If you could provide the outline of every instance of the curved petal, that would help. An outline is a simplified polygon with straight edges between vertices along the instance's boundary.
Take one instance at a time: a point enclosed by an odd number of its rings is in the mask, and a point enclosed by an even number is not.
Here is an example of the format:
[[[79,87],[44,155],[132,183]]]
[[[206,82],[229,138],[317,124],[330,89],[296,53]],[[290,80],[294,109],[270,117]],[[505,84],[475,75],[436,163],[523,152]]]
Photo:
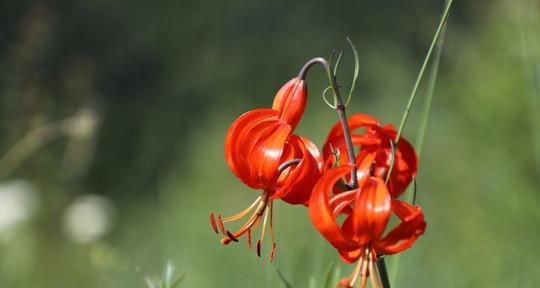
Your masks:
[[[357,113],[349,117],[348,120],[349,130],[351,131],[351,135],[353,146],[368,145],[375,145],[379,143],[378,139],[362,134],[355,134],[354,130],[361,128],[378,127],[380,122],[376,119],[366,114]],[[341,157],[344,158],[344,163],[348,162],[348,156],[346,152],[346,146],[342,127],[340,122],[337,122],[330,131],[323,147],[323,158],[328,158],[331,153],[331,144],[335,149],[339,149],[341,153]]]
[[[272,198],[281,198],[282,200],[291,204],[307,204],[314,186],[315,184],[322,174],[322,159],[314,144],[302,137],[295,135],[290,135],[287,145],[296,146],[298,153],[294,158],[299,158],[302,160],[297,165],[290,168],[290,172],[284,178],[283,177],[277,192]]]
[[[356,242],[360,244],[370,243],[378,240],[384,231],[390,218],[391,212],[391,198],[389,193],[383,180],[377,177],[369,177],[364,183],[356,197],[352,214],[348,218],[344,223],[343,230],[350,231],[349,237],[353,236]]]
[[[388,184],[390,192],[393,198],[396,198],[404,192],[416,174],[418,166],[418,157],[412,145],[403,137],[401,137],[397,146],[392,174]],[[377,164],[375,168],[380,177],[385,178],[391,162],[392,152],[390,144],[390,138],[395,142],[397,132],[392,125],[385,125],[377,133],[382,142],[380,146],[376,161]]]
[[[304,81],[298,78],[294,78],[282,86],[276,94],[271,108],[280,112],[280,118],[292,126],[293,131],[299,122],[305,110],[307,97],[307,88]]]
[[[400,218],[401,223],[390,231],[384,238],[375,243],[376,250],[380,253],[388,255],[398,253],[411,247],[419,236],[423,234],[426,228],[426,224],[422,210],[418,207],[413,207],[403,201],[397,200],[392,200],[392,211]]]
[[[285,144],[285,142],[291,131],[291,126],[283,123],[274,126],[270,132],[257,140],[256,144],[253,145],[252,149],[247,150],[248,155],[248,161],[251,166],[251,176],[266,187],[270,186],[277,180],[278,174],[278,169]]]
[[[318,181],[315,186],[311,195],[309,205],[309,212],[311,220],[316,229],[337,249],[351,251],[357,248],[354,241],[343,234],[338,224],[335,219],[329,204],[329,194],[337,181],[346,174],[349,173],[352,168],[351,166],[342,166],[328,170]]]
[[[227,163],[234,174],[244,182],[250,186],[250,181],[245,181],[249,179],[249,169],[245,160],[246,151],[241,149],[245,148],[245,140],[246,136],[250,135],[250,131],[256,126],[269,121],[277,121],[278,112],[271,109],[254,109],[243,114],[236,119],[228,130],[225,141],[225,155]]]
[[[339,253],[340,258],[346,263],[350,264],[356,262],[360,256],[361,256],[363,247],[362,248],[355,250],[350,251],[340,250],[338,251]]]
[[[379,126],[379,122],[377,119],[366,114],[359,113],[355,113],[347,119],[348,126],[350,131],[352,132],[358,128],[375,126]],[[343,130],[340,122],[337,122],[331,129],[329,133],[327,138],[335,138],[343,136]]]

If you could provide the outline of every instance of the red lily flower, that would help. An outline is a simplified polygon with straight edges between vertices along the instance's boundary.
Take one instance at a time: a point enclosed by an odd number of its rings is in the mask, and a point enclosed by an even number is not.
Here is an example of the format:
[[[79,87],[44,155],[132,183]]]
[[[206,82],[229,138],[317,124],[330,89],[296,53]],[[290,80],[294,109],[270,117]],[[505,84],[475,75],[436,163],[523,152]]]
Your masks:
[[[337,287],[352,287],[360,277],[362,278],[361,287],[365,287],[368,274],[374,288],[382,285],[377,285],[381,281],[375,276],[378,272],[374,264],[380,255],[388,255],[398,253],[412,246],[418,237],[424,233],[426,226],[422,210],[418,207],[413,207],[406,203],[392,198],[384,182],[380,177],[366,176],[359,179],[359,188],[330,196],[331,192],[338,181],[353,169],[353,165],[346,165],[328,170],[319,180],[313,190],[309,204],[309,212],[313,224],[318,230],[338,251],[342,260],[348,263],[358,262],[351,276],[342,280]],[[400,219],[400,223],[383,236],[392,212]],[[340,225],[336,219],[341,214],[345,214],[345,221]],[[346,208],[350,209],[345,213]]]
[[[227,163],[235,175],[249,187],[263,190],[262,194],[245,210],[235,215],[223,219],[218,215],[217,222],[212,213],[210,218],[213,229],[218,234],[218,227],[226,235],[221,242],[226,245],[246,233],[249,247],[251,247],[251,232],[258,228],[259,222],[263,225],[260,239],[257,244],[257,252],[260,257],[260,244],[264,238],[264,233],[268,217],[270,213],[270,232],[272,240],[271,260],[275,250],[275,244],[272,226],[272,200],[281,199],[291,204],[305,204],[309,199],[312,188],[321,174],[323,163],[321,155],[315,145],[307,139],[292,133],[299,121],[305,109],[306,97],[306,88],[303,80],[294,78],[283,86],[276,94],[272,109],[264,108],[252,110],[240,116],[232,125],[227,134],[225,142],[225,152]],[[244,224],[234,233],[225,230],[223,223],[240,219],[255,210]]]
[[[353,115],[348,119],[353,145],[361,147],[360,151],[356,158],[356,163],[362,163],[365,158],[369,156],[373,158],[372,166],[368,166],[374,175],[385,179],[392,160],[392,146],[397,136],[397,132],[391,124],[381,126],[378,120],[368,115],[359,113]],[[388,187],[392,198],[396,198],[403,193],[416,174],[418,165],[418,158],[412,145],[405,139],[401,137],[395,149],[395,155],[394,164],[388,184]],[[339,166],[350,163],[348,157],[342,129],[340,123],[336,123],[332,128],[326,140],[323,150],[324,159],[331,159],[335,157],[329,157],[334,153],[339,153]],[[354,130],[364,128],[363,133],[354,133]],[[359,178],[364,171],[358,168]]]

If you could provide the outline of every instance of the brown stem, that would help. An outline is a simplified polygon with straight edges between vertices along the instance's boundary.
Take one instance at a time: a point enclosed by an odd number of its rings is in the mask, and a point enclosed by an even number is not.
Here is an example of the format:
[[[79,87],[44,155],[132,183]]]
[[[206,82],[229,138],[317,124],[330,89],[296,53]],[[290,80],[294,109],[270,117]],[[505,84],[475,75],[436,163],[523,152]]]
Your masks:
[[[329,64],[327,60],[321,57],[317,57],[310,60],[304,65],[299,74],[297,78],[305,79],[307,72],[313,65],[318,64],[323,65],[327,73],[328,78],[337,100],[337,104],[335,108],[338,113],[342,127],[347,148],[349,160],[349,163],[353,165],[354,168],[352,169],[350,177],[351,179],[350,183],[348,184],[349,188],[353,189],[357,188],[357,171],[355,158],[355,154],[350,132],[347,120],[346,112],[346,108],[344,104],[343,100],[340,94],[336,81],[336,77],[333,73]]]

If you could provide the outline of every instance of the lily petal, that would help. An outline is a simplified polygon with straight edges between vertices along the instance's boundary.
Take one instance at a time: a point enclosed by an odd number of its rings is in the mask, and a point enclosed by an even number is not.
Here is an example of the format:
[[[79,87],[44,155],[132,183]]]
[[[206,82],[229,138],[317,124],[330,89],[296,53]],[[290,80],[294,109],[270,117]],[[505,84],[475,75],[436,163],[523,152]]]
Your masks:
[[[353,167],[349,165],[335,168],[329,170],[319,179],[312,192],[309,204],[309,212],[312,223],[317,229],[333,246],[339,250],[347,250],[349,251],[357,249],[354,241],[342,233],[340,227],[336,221],[329,203],[329,194],[338,180],[346,174],[350,172]]]
[[[294,130],[299,122],[305,110],[307,97],[307,88],[304,81],[298,78],[294,78],[282,86],[276,94],[273,104],[272,109],[280,112],[280,118],[289,124],[292,128]]]
[[[401,223],[390,231],[384,238],[375,243],[376,250],[387,255],[398,253],[411,247],[419,236],[425,232],[426,224],[422,210],[418,207],[414,207],[400,200],[392,200],[392,211],[400,218]]]

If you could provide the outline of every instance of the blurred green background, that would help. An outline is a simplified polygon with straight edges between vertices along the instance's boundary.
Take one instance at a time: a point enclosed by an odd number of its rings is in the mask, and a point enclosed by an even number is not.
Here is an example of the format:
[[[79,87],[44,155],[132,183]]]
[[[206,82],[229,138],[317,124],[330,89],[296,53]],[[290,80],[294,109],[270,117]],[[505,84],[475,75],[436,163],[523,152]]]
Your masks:
[[[361,63],[360,78],[348,113],[365,112],[397,125],[442,11],[443,1],[246,1],[38,1],[0,1],[0,287],[145,287],[144,276],[159,276],[167,260],[186,276],[180,287],[281,287],[276,268],[296,287],[320,287],[332,261],[347,275],[353,267],[340,263],[333,250],[312,227],[305,208],[276,202],[274,226],[279,245],[274,263],[259,258],[242,243],[222,248],[207,219],[210,211],[229,215],[248,205],[259,194],[240,183],[229,170],[223,157],[223,141],[228,127],[238,115],[252,108],[270,106],[273,95],[311,57],[328,55],[332,49],[345,50],[339,81],[347,86],[352,76],[352,57],[344,38],[349,35],[358,47]],[[540,287],[540,84],[539,0],[489,1],[456,1],[451,14],[418,176],[418,201],[423,207],[429,225],[425,235],[411,249],[403,253],[393,287]],[[328,130],[338,119],[320,98],[325,82],[321,68],[314,69],[308,78],[309,104],[298,131],[321,146]],[[425,93],[423,85],[404,136],[415,140]],[[393,258],[387,258],[392,272]]]

